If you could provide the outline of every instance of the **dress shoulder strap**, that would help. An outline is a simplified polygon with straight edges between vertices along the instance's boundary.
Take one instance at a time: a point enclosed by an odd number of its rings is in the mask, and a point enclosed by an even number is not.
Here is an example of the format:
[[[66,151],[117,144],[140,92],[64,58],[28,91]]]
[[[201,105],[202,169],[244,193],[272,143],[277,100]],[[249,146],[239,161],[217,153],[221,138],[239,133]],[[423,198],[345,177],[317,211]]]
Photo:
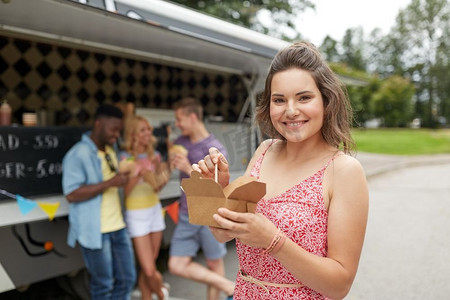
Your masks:
[[[337,151],[328,161],[324,167],[323,169],[325,170],[329,165],[331,163],[338,157],[342,155],[343,155],[345,154],[341,151]]]
[[[277,139],[272,139],[269,144],[264,150],[258,158],[254,165],[253,166],[251,171],[251,175],[256,178],[259,179],[260,173],[260,168],[263,160],[268,150],[272,145],[278,141]]]
[[[277,139],[272,139],[266,149],[263,151],[262,156],[265,156],[266,153],[270,147],[278,141]]]

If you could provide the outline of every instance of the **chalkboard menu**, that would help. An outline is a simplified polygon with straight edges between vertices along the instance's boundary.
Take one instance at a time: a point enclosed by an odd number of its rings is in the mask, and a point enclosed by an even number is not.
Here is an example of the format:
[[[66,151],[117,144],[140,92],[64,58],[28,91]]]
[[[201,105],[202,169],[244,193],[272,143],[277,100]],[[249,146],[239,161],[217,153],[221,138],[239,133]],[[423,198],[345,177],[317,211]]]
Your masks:
[[[80,140],[82,133],[89,129],[85,127],[14,127],[0,126],[0,188],[14,194],[19,194],[23,196],[58,194],[62,193],[61,181],[62,173],[62,160],[65,154],[76,142]],[[0,195],[0,199],[4,199],[4,195]]]

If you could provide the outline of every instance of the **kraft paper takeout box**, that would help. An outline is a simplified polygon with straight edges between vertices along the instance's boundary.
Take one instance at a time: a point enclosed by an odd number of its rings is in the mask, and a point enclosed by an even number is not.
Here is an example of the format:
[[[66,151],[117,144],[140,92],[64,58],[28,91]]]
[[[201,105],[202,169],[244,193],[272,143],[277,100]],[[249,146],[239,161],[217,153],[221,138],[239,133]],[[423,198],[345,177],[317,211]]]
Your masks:
[[[192,171],[190,178],[183,179],[181,183],[182,188],[186,195],[188,208],[189,222],[193,224],[218,227],[219,225],[213,220],[213,214],[217,213],[218,208],[224,207],[237,212],[255,212],[256,204],[266,194],[266,183],[258,182],[255,178],[247,176],[242,176],[236,179],[223,189],[221,186],[212,179],[206,178],[202,178],[200,172]]]

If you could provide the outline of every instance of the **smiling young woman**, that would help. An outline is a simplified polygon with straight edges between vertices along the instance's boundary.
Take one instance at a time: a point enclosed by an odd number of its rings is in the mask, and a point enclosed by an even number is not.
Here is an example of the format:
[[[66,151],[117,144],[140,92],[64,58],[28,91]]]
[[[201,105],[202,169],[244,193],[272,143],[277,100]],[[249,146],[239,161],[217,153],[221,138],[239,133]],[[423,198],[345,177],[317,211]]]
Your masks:
[[[271,122],[276,130],[287,140],[298,142],[315,136],[319,139],[324,139],[321,135],[321,130],[323,123],[324,108],[322,96],[313,79],[310,73],[301,69],[294,68],[274,74],[271,86],[270,115]]]
[[[308,43],[296,43],[279,52],[272,62],[266,81],[265,90],[259,102],[256,113],[256,119],[262,132],[272,138],[261,143],[249,164],[245,174],[266,183],[266,195],[257,202],[256,213],[238,213],[221,207],[213,217],[221,228],[210,228],[216,238],[222,242],[235,239],[240,269],[236,283],[234,299],[342,299],[349,291],[356,273],[363,244],[368,212],[368,190],[364,172],[359,162],[350,155],[353,143],[350,133],[351,107],[341,84],[314,46]],[[210,154],[193,167],[207,177],[212,174],[216,163],[221,174],[229,171],[227,161],[217,149],[211,147]]]

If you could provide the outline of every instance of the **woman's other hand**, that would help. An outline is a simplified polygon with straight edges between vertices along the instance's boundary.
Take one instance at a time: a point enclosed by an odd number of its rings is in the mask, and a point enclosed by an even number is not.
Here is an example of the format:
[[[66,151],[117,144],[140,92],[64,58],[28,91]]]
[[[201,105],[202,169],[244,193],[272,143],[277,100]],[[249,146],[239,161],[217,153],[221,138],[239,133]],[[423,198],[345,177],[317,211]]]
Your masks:
[[[218,213],[213,215],[214,220],[218,223],[220,227],[209,227],[217,240],[221,242],[229,241],[234,238],[238,239],[243,243],[252,247],[267,248],[276,234],[278,230],[274,224],[262,214],[258,213],[243,213],[235,212],[225,208],[219,208]]]

